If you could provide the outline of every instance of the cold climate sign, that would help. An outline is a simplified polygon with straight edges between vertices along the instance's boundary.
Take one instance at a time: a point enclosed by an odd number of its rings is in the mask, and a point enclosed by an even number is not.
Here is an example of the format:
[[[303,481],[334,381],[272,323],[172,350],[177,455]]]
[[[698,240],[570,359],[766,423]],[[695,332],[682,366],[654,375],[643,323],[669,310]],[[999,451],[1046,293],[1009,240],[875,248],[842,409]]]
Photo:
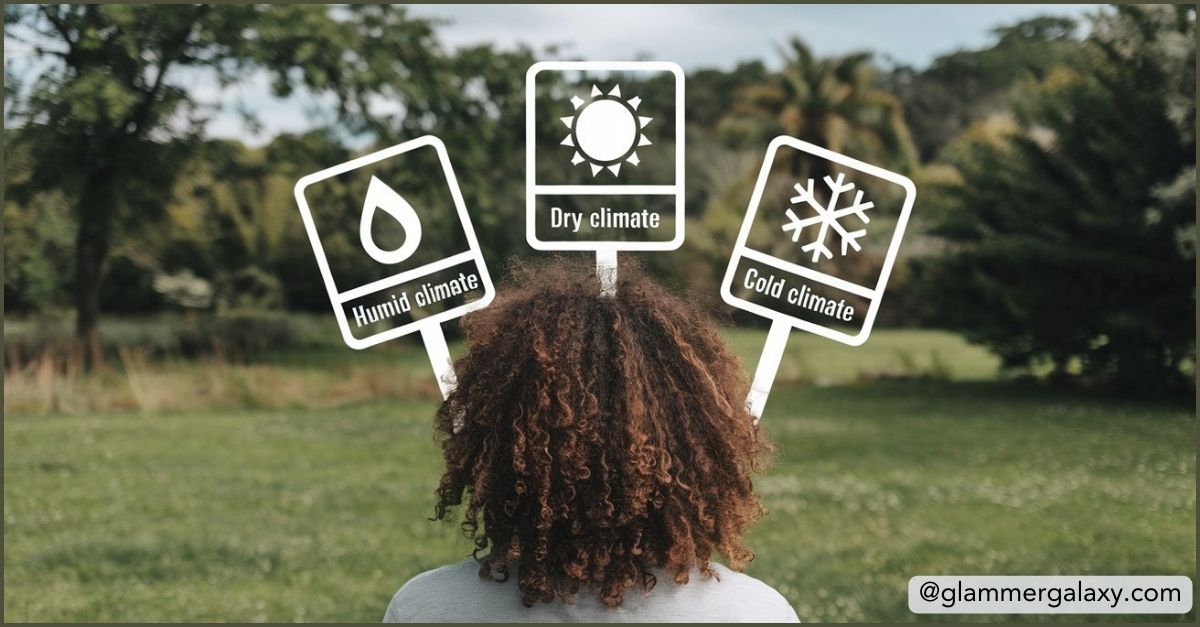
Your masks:
[[[773,321],[747,403],[752,415],[760,417],[791,328],[795,327],[855,347],[868,339],[915,199],[915,185],[904,176],[785,135],[770,143],[720,290],[725,302]]]
[[[489,304],[495,293],[443,142],[427,135],[308,175],[298,181],[294,193],[344,341],[353,349],[363,349],[419,330],[445,393],[454,385],[440,323]]]

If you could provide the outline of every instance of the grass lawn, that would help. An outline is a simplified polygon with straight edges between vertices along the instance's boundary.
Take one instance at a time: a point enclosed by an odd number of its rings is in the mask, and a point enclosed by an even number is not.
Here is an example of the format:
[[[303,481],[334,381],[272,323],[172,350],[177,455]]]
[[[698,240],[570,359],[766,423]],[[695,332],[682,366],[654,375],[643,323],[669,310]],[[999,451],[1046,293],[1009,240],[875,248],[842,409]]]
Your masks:
[[[757,483],[771,513],[751,534],[757,557],[748,572],[775,586],[792,602],[802,620],[912,620],[905,597],[907,579],[916,574],[1195,574],[1195,409],[1187,404],[1122,402],[977,379],[993,376],[995,362],[949,335],[879,332],[861,352],[795,334],[763,424],[781,446],[776,466]],[[431,435],[432,400],[389,399],[332,407],[136,411],[38,415],[5,412],[5,618],[10,621],[87,621],[270,620],[378,621],[392,592],[413,574],[466,556],[469,547],[454,524],[430,522],[439,455]],[[857,382],[874,373],[930,370],[957,381]],[[734,332],[730,340],[752,368],[765,332]],[[415,370],[425,355],[402,351]]]

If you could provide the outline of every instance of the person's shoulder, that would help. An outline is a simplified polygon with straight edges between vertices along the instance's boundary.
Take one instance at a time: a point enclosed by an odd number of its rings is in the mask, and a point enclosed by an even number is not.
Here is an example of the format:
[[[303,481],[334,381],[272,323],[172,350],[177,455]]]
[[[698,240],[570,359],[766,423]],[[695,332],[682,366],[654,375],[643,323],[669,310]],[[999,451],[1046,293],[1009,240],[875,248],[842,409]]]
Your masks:
[[[743,617],[754,622],[799,622],[798,617],[788,600],[774,588],[758,579],[744,573],[734,571],[718,563],[712,563],[711,567],[716,575],[717,588],[727,593],[720,596],[737,598],[737,602],[731,605],[739,608],[739,612],[751,611],[753,615]]]
[[[443,566],[423,572],[415,576],[403,585],[397,593],[416,593],[425,592],[432,589],[444,589],[449,585],[454,585],[464,581],[473,581],[478,578],[479,566],[473,559],[469,558],[460,562]]]
[[[478,580],[478,565],[472,558],[461,562],[444,566],[423,572],[410,579],[393,595],[384,617],[384,622],[410,622],[414,617],[426,615],[427,610],[439,611],[435,606],[440,605],[444,599],[462,598],[463,589]]]

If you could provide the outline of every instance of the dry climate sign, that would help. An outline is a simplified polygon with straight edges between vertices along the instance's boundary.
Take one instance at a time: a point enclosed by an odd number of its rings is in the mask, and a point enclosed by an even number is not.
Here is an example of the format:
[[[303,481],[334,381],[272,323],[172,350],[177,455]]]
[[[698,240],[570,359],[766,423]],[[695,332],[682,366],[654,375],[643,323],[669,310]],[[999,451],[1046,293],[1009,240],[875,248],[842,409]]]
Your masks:
[[[357,350],[420,331],[444,394],[453,388],[453,373],[440,324],[491,303],[495,293],[444,144],[434,136],[425,136],[339,164],[299,179],[294,193],[345,344]],[[440,184],[429,185],[430,176]]]
[[[537,62],[528,70],[526,80],[526,152],[527,242],[537,250],[597,251],[597,268],[605,293],[612,292],[618,251],[674,250],[682,244],[684,237],[684,76],[679,65],[667,62],[552,62]]]
[[[791,137],[781,136],[770,143],[721,287],[723,299],[731,305],[773,320],[746,404],[756,419],[760,417],[792,327],[797,328],[855,347],[868,339],[915,200],[915,185],[904,176]]]

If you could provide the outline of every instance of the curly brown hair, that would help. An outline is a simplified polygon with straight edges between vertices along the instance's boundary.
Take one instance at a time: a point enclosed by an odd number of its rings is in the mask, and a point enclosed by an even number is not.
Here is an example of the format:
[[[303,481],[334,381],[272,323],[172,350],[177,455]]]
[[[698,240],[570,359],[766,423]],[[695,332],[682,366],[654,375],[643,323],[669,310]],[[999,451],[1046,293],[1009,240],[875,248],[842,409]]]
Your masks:
[[[652,568],[664,568],[679,583],[687,583],[690,570],[712,577],[709,559],[714,550],[724,555],[730,567],[740,570],[754,555],[743,543],[743,532],[763,514],[749,475],[762,470],[771,447],[742,404],[748,386],[738,359],[726,346],[712,321],[691,303],[668,293],[627,262],[621,269],[616,297],[600,296],[600,284],[590,266],[559,261],[541,268],[513,267],[509,282],[491,306],[467,316],[463,322],[470,350],[454,364],[459,383],[436,414],[446,467],[437,492],[436,519],[466,500],[462,530],[473,539],[481,576],[504,581],[514,565],[524,605],[561,599],[570,603],[581,587],[593,588],[604,605],[618,606],[631,586],[648,592],[656,583]]]

